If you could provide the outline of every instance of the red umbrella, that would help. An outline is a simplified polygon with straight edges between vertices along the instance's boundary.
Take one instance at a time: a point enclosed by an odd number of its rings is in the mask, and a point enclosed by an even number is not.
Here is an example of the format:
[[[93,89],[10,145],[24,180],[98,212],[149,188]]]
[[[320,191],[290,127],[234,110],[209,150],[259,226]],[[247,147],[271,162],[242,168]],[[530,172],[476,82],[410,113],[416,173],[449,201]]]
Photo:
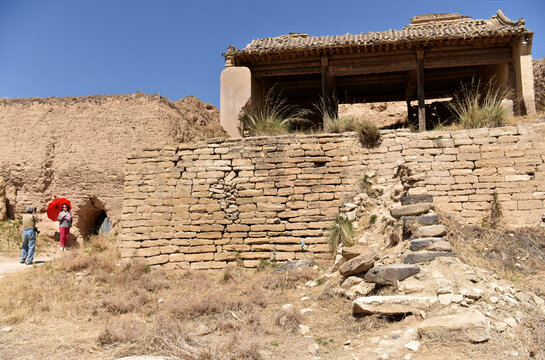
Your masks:
[[[48,205],[46,212],[47,212],[47,214],[48,218],[54,221],[57,221],[59,213],[62,211],[62,206],[66,204],[67,205],[68,205],[69,210],[71,209],[71,205],[70,201],[64,198],[58,198],[54,200]]]

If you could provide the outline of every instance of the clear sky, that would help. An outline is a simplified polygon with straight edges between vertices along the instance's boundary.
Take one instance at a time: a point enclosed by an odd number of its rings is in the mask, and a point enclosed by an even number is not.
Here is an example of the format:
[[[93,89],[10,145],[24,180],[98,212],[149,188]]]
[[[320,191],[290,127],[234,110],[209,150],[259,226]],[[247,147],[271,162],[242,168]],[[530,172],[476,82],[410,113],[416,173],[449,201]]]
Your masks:
[[[224,65],[222,54],[230,44],[240,48],[257,38],[278,36],[293,31],[319,36],[399,29],[410,23],[410,17],[418,14],[438,12],[456,12],[476,18],[491,18],[499,8],[511,19],[525,18],[527,27],[534,32],[533,58],[545,58],[545,0],[454,0],[449,1],[429,0],[396,1],[388,0],[325,1],[319,0],[302,1],[292,0],[215,1],[133,0],[0,0],[0,97],[83,96],[97,94],[133,93],[139,90],[146,93],[159,93],[174,101],[190,94],[219,106],[219,77]]]

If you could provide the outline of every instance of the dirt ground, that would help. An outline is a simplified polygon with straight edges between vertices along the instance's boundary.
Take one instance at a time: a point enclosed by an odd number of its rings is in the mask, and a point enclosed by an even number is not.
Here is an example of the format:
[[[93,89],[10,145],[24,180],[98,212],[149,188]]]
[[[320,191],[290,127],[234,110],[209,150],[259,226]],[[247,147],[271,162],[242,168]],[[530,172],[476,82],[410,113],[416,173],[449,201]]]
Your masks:
[[[488,342],[481,344],[425,343],[418,352],[411,354],[403,345],[412,337],[409,333],[418,320],[414,315],[394,319],[374,316],[354,317],[351,311],[351,301],[333,292],[339,278],[325,276],[325,269],[331,262],[320,263],[318,267],[275,274],[273,264],[264,263],[258,271],[235,267],[224,271],[166,271],[151,268],[135,261],[121,262],[114,237],[96,236],[82,246],[40,266],[27,268],[21,272],[4,275],[0,280],[0,329],[9,327],[10,331],[0,331],[0,359],[112,359],[132,355],[151,355],[182,359],[358,359],[378,358],[377,348],[399,347],[399,359],[410,354],[412,359],[486,359],[523,358],[535,341],[526,339],[527,331],[507,337],[494,332]],[[310,354],[309,347],[318,345],[318,354]],[[308,325],[308,332],[302,334],[299,325]],[[284,304],[293,304],[293,309],[281,310]]]

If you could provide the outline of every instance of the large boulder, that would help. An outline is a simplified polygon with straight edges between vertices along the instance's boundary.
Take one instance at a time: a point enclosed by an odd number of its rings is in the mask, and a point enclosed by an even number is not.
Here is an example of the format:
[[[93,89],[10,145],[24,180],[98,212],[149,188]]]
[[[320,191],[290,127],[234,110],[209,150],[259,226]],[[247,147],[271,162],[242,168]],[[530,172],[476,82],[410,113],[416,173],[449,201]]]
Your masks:
[[[373,267],[378,255],[376,251],[368,251],[350,260],[345,263],[340,267],[339,272],[342,276],[347,277],[353,275],[360,274],[366,272]]]
[[[477,343],[486,341],[490,338],[489,329],[489,321],[483,314],[478,311],[450,315],[445,315],[427,319],[420,323],[418,327],[418,332],[421,338],[425,340],[450,340]]]
[[[436,296],[420,296],[400,295],[398,296],[378,296],[360,297],[353,301],[353,315],[367,315],[371,314],[388,315],[399,315],[418,312],[420,310],[427,310],[438,301]]]
[[[277,273],[286,271],[291,270],[306,268],[315,266],[316,265],[314,259],[302,259],[300,260],[295,260],[291,261],[291,260],[275,269],[274,272]]]
[[[371,283],[375,283],[381,285],[389,285],[393,284],[397,281],[401,281],[413,275],[418,273],[420,270],[419,266],[415,265],[408,265],[396,264],[394,265],[390,265],[375,267],[369,270],[365,276],[365,281]]]

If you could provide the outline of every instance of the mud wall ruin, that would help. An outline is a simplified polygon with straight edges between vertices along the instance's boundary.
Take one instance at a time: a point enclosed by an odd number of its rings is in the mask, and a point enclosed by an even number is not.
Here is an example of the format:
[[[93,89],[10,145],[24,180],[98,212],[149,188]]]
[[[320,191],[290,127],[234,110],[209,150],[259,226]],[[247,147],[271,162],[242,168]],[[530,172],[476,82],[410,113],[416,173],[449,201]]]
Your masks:
[[[204,142],[146,149],[132,154],[127,161],[121,239],[122,257],[142,257],[148,264],[187,268],[222,268],[239,261],[246,267],[256,267],[262,259],[284,260],[311,256],[328,256],[324,232],[338,213],[339,207],[353,195],[363,174],[371,172],[376,174],[371,180],[379,186],[387,186],[401,164],[412,170],[412,177],[420,179],[412,186],[434,196],[437,209],[451,214],[466,223],[480,223],[489,213],[495,192],[503,210],[503,223],[513,226],[539,226],[544,223],[545,209],[545,123],[528,123],[515,126],[489,129],[412,133],[407,130],[387,130],[382,132],[383,141],[379,147],[368,149],[361,146],[354,134],[293,135],[232,140],[214,139]],[[308,246],[305,253],[301,248],[303,238]]]
[[[127,154],[137,146],[161,145],[186,141],[223,133],[219,125],[219,113],[216,108],[193,97],[184,98],[174,103],[160,96],[139,93],[126,95],[55,98],[0,99],[0,177],[4,177],[8,218],[15,218],[21,215],[27,205],[36,206],[42,214],[51,200],[57,197],[66,197],[72,201],[75,220],[75,234],[87,235],[95,223],[94,217],[104,211],[114,224],[120,219],[123,195],[124,167]],[[48,220],[41,223],[42,230],[54,232],[57,224]]]

